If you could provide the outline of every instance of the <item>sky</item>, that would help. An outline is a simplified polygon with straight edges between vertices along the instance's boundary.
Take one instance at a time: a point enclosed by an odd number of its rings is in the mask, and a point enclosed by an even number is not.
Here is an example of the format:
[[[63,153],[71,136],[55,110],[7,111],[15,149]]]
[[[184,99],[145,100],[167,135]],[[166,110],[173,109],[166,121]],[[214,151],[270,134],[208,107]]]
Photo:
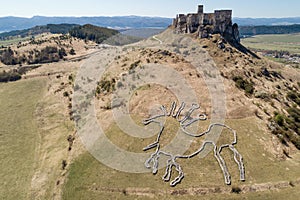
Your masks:
[[[178,13],[189,13],[196,12],[198,4],[203,4],[205,12],[211,12],[216,9],[233,9],[233,17],[252,17],[256,18],[261,17],[300,17],[300,0],[217,0],[47,0],[0,0],[0,17],[7,16],[32,17],[33,16],[96,16],[126,16],[130,15],[147,16],[174,17]]]

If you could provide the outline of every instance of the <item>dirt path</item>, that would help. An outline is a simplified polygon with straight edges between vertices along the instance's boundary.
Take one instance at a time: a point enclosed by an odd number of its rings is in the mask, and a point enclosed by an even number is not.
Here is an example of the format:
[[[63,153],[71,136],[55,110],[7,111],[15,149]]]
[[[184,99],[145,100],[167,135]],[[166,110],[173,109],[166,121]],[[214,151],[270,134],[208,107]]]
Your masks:
[[[161,44],[163,44],[163,42],[155,36],[151,37],[156,40]]]
[[[127,189],[116,188],[98,187],[94,185],[88,188],[89,190],[95,192],[116,193],[129,195],[140,196],[146,196],[151,197],[158,196],[173,195],[180,196],[184,195],[191,196],[199,196],[215,194],[232,194],[232,187],[198,187],[179,189],[171,189],[167,191],[147,188],[125,188]],[[293,182],[284,181],[271,183],[265,183],[249,185],[243,185],[239,187],[241,189],[240,193],[245,194],[255,192],[273,191],[295,187],[300,185],[300,178]]]

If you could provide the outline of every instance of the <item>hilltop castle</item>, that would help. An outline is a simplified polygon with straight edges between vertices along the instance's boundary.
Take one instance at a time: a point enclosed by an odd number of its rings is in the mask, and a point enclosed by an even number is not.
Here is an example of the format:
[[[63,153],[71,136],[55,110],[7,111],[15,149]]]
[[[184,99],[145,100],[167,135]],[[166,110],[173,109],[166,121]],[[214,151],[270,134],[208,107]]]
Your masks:
[[[177,15],[175,19],[173,19],[173,24],[176,33],[197,33],[200,38],[207,38],[211,34],[220,34],[228,41],[235,42],[239,43],[240,41],[239,33],[237,24],[232,24],[232,10],[215,10],[214,13],[203,13],[203,5],[198,5],[198,12],[190,14],[184,15],[186,14],[181,14]]]

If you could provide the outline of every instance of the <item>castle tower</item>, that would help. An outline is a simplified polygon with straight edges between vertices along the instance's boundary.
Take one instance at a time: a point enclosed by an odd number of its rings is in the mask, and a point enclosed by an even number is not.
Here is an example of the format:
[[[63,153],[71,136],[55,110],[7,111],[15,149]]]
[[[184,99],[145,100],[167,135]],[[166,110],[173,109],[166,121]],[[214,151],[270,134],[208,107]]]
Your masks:
[[[198,5],[198,14],[203,14],[204,10],[203,12],[203,5]]]
[[[232,23],[232,10],[215,10],[214,13],[204,13],[204,5],[198,5],[198,9],[197,13],[191,13],[186,15],[182,14],[177,15],[173,22],[174,27],[176,33],[198,33],[200,38],[207,38],[211,34],[221,34],[226,40],[231,41],[233,40],[239,43],[239,33],[237,25],[233,26]]]
[[[215,32],[220,32],[221,34],[225,33],[227,27],[232,26],[232,10],[216,10],[214,14],[215,14]]]

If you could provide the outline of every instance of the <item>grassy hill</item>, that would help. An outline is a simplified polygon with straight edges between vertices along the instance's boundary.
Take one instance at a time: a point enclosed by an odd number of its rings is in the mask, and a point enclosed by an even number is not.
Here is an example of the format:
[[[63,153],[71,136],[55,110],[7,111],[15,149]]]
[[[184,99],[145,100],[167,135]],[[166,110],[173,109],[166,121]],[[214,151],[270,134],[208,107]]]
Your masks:
[[[81,25],[73,24],[48,24],[44,26],[36,26],[32,28],[29,29],[19,30],[9,32],[5,32],[0,34],[0,40],[7,40],[15,37],[19,37],[23,38],[26,37],[35,36],[43,33],[62,34],[70,33],[69,32],[70,30],[76,27],[80,26]]]
[[[119,33],[118,31],[111,29],[96,26],[89,24],[84,25],[82,26],[74,24],[47,24],[49,25],[41,26],[37,26],[29,29],[13,31],[9,32],[1,33],[0,36],[0,40],[8,40],[17,38],[32,37],[39,35],[43,33],[61,34],[65,34],[69,33],[71,36],[83,39],[94,41],[98,43],[100,43],[109,38]]]
[[[138,88],[133,85],[125,86],[127,73],[130,80],[142,78],[142,73],[135,72],[147,69],[147,63],[156,63],[158,68],[167,66],[178,71],[181,75],[195,90],[196,95],[201,101],[201,106],[206,108],[206,113],[211,113],[210,107],[211,103],[203,77],[215,78],[215,74],[204,69],[205,65],[199,70],[203,73],[198,73],[187,59],[190,55],[192,59],[204,63],[214,63],[223,78],[227,98],[226,103],[226,124],[237,131],[238,139],[237,149],[243,155],[246,171],[246,182],[239,182],[237,167],[229,151],[222,151],[232,177],[232,186],[225,186],[221,171],[212,154],[202,159],[196,157],[192,159],[179,161],[185,173],[185,179],[173,189],[161,179],[165,169],[160,169],[156,175],[149,173],[133,174],[112,169],[104,165],[87,152],[83,153],[71,164],[67,181],[64,186],[63,199],[85,198],[150,199],[195,199],[199,198],[208,199],[265,199],[275,199],[285,196],[286,199],[294,199],[298,193],[300,175],[298,170],[300,158],[299,152],[293,143],[289,130],[299,138],[298,132],[286,127],[286,131],[276,133],[269,130],[268,125],[272,121],[276,122],[276,111],[286,115],[285,122],[292,122],[292,116],[286,111],[293,107],[299,109],[292,100],[287,98],[287,94],[292,91],[297,91],[299,86],[295,83],[299,78],[299,70],[291,68],[285,71],[285,67],[262,58],[252,56],[226,44],[224,49],[220,49],[217,44],[221,36],[214,35],[211,39],[192,39],[188,36],[172,34],[172,30],[167,30],[155,37],[161,41],[150,38],[137,44],[137,46],[126,48],[126,54],[115,58],[100,81],[97,90],[95,108],[98,121],[103,127],[105,134],[112,143],[125,150],[138,153],[142,152],[143,145],[150,143],[155,138],[139,138],[131,137],[119,128],[114,122],[112,111],[110,105],[112,90],[118,87],[124,90],[128,87],[134,88],[134,94],[130,99],[129,112],[133,118],[139,122],[147,116],[152,105],[157,104],[166,105],[176,97],[164,87],[155,86],[155,84]],[[87,65],[90,69],[95,63],[99,64],[104,58],[100,54]],[[201,141],[194,139],[188,153],[199,145]],[[172,137],[174,126],[166,127],[167,137]],[[245,83],[253,85],[252,93],[247,92],[247,87],[240,87]],[[160,78],[167,79],[170,75],[161,73]],[[236,194],[236,188],[240,189],[240,194]],[[297,127],[297,119],[293,124]],[[199,128],[207,127],[207,123]],[[240,77],[237,81],[234,77]]]
[[[49,25],[53,33],[48,32],[50,29],[44,29],[48,34],[44,34],[34,35],[41,32],[35,32],[31,30],[26,30],[26,34],[33,34],[32,37],[21,38],[18,36],[11,36],[11,38],[7,40],[1,41],[0,39],[0,65],[20,65],[20,67],[23,65],[31,65],[36,64],[58,62],[75,56],[80,51],[85,51],[89,49],[89,45],[96,45],[95,41],[91,41],[88,39],[94,40],[99,42],[111,37],[112,33],[113,34],[119,33],[117,31],[110,29],[92,26],[85,26],[81,30],[80,35],[78,31],[74,31],[71,33],[78,33],[75,37],[69,35],[70,28],[74,29],[74,27],[80,27],[82,26],[70,25],[63,24],[61,25]],[[5,80],[5,76],[9,74],[0,74],[4,82]],[[86,36],[82,39],[76,37],[76,36]],[[130,43],[134,38],[126,40]],[[8,68],[7,72],[11,70]]]
[[[52,44],[69,52],[73,47],[77,55],[69,55],[57,62],[42,63],[23,74],[22,79],[12,83],[0,83],[0,159],[0,199],[228,199],[297,199],[300,194],[300,154],[294,139],[300,137],[298,130],[299,122],[299,69],[289,67],[243,52],[224,42],[218,34],[208,39],[200,39],[190,35],[174,34],[171,28],[155,36],[127,46],[116,46],[97,45],[89,40],[100,42],[109,36],[118,37],[117,31],[87,25],[76,28],[75,34],[84,40],[62,35],[49,35],[24,43],[11,46],[14,55],[39,55],[41,50]],[[137,126],[142,126],[141,121],[155,112],[158,105],[165,105],[170,109],[169,103],[177,100],[170,80],[174,80],[176,87],[183,80],[192,88],[201,106],[200,112],[207,114],[208,120],[199,124],[197,131],[206,129],[215,110],[212,110],[212,101],[223,99],[220,97],[212,99],[208,86],[218,90],[222,83],[226,92],[225,105],[226,110],[225,123],[237,131],[238,142],[235,147],[243,155],[246,172],[246,182],[239,181],[239,172],[231,151],[225,148],[221,153],[225,160],[232,178],[232,185],[226,185],[219,164],[211,152],[206,158],[195,157],[187,160],[182,159],[178,160],[185,173],[184,179],[176,187],[172,187],[161,179],[165,168],[160,169],[156,175],[150,173],[126,173],[111,168],[98,161],[85,149],[79,134],[74,127],[76,121],[80,120],[74,113],[75,92],[83,92],[83,99],[92,97],[94,105],[84,102],[83,106],[91,106],[100,125],[109,141],[124,150],[136,153],[142,153],[145,146],[155,140],[156,134],[148,138],[134,137],[122,130],[116,122],[111,104],[112,97],[116,92],[129,90],[133,93],[128,100],[129,107],[127,111]],[[178,128],[178,120],[169,120],[162,138],[162,146],[169,143]],[[191,145],[186,153],[191,153],[202,144],[204,138],[191,138]],[[0,72],[21,69],[18,65],[6,66],[1,65]],[[164,67],[176,72],[181,78],[174,79],[174,76],[164,72]],[[103,66],[107,66],[103,76],[97,77],[92,69],[104,70]],[[145,78],[151,78],[152,82],[137,86],[136,82]],[[218,145],[223,144],[230,139],[226,133],[218,141]],[[84,68],[88,69],[86,78],[77,73]],[[156,83],[155,77],[167,82],[166,86]],[[94,82],[92,89],[86,90],[78,85],[86,86]],[[152,75],[148,69],[156,69],[159,75]],[[93,138],[92,142],[97,146],[101,141]],[[145,160],[138,160],[142,168]],[[223,82],[214,82],[218,76]],[[224,43],[224,48],[220,48],[220,43]],[[178,175],[173,171],[172,178]],[[118,159],[116,164],[123,164]],[[81,109],[85,112],[90,109]]]

